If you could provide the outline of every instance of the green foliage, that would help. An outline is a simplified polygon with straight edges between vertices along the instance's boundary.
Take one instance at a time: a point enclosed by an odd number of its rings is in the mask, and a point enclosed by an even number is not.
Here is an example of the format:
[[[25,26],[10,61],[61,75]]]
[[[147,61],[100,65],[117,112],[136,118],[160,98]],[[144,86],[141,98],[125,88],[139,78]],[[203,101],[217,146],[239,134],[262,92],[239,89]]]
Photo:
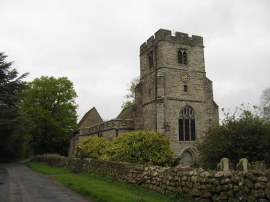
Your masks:
[[[69,138],[72,131],[76,125],[76,121],[77,117],[76,112],[77,105],[75,103],[76,93],[73,87],[73,83],[65,77],[56,78],[43,76],[29,83],[29,88],[23,92],[23,99],[19,105],[19,112],[24,121],[24,126],[31,139],[31,145],[35,154],[50,153],[58,153],[63,155],[67,155],[69,144]]]
[[[19,76],[16,69],[11,69],[12,62],[6,62],[5,60],[7,56],[0,52],[0,137],[1,141],[0,142],[0,160],[4,158],[11,160],[15,158],[19,158],[22,152],[27,145],[26,138],[21,135],[20,133],[22,130],[20,122],[20,117],[18,116],[16,104],[21,98],[20,92],[27,87],[23,80],[28,74],[26,73]]]
[[[263,111],[263,115],[266,120],[270,122],[270,88],[268,88],[264,90],[261,97],[261,105],[263,110],[262,113]]]
[[[136,78],[133,78],[129,85],[129,88],[126,90],[128,90],[128,94],[124,96],[126,99],[122,104],[122,109],[126,108],[135,104],[135,90],[137,85],[140,81],[140,78],[138,77],[134,77]]]
[[[173,154],[170,149],[170,145],[169,141],[165,136],[160,134],[156,132],[144,131],[133,131],[135,132],[130,132],[122,135],[118,137],[114,140],[112,145],[109,150],[109,155],[112,160],[141,164],[150,165],[170,165],[173,160]]]
[[[81,149],[81,153],[82,157],[87,158],[93,158],[105,160],[121,161],[126,162],[139,164],[152,165],[171,165],[173,162],[173,154],[170,148],[170,144],[168,139],[164,136],[156,132],[142,131],[133,131],[135,132],[126,133],[116,138],[111,142],[103,138],[97,137],[88,137],[83,140],[79,145]]]
[[[86,137],[79,145],[81,149],[81,153],[82,157],[86,158],[103,159],[107,159],[106,151],[110,146],[112,143],[108,140],[104,138],[97,137],[93,137],[89,136],[90,137]]]
[[[234,165],[238,162],[240,158],[247,158],[250,162],[255,161],[261,161],[263,160],[270,163],[270,157],[269,153],[270,149],[270,127],[269,123],[255,113],[249,110],[245,109],[240,109],[240,113],[237,117],[236,114],[230,116],[228,113],[222,125],[210,128],[206,134],[198,144],[197,147],[200,154],[200,160],[206,167],[211,168],[215,168],[217,164],[221,158],[226,157],[230,159],[234,164]]]

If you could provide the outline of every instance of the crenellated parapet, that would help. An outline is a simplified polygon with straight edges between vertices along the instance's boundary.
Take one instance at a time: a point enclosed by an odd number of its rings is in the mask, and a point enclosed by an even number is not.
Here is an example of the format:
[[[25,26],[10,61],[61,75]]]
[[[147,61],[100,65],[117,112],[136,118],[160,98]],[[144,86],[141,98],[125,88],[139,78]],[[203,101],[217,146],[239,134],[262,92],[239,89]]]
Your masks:
[[[104,131],[110,130],[113,129],[117,129],[121,130],[128,129],[133,129],[134,127],[134,121],[131,119],[124,119],[126,120],[120,119],[112,119],[114,120],[107,121],[97,125],[91,127],[87,127],[79,128],[79,131],[80,135],[89,135]]]
[[[171,31],[170,30],[160,29],[155,33],[155,35],[150,37],[147,41],[140,46],[140,54],[142,54],[149,49],[151,49],[154,45],[160,41],[176,41],[182,44],[186,44],[192,46],[202,46],[203,48],[203,37],[199,36],[193,35],[190,37],[189,38],[188,34],[180,32],[175,32],[175,36],[173,36]]]

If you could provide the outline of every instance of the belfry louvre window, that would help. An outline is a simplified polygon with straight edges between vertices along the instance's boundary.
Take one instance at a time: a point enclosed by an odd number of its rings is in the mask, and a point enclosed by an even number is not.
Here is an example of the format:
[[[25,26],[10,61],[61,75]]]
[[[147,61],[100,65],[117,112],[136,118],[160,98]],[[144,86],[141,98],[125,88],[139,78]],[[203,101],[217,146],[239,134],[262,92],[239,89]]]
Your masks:
[[[178,52],[178,63],[182,64],[183,62],[183,55],[180,49]]]
[[[187,64],[188,60],[187,55],[187,51],[185,50],[179,49],[177,55],[178,63],[181,64]]]
[[[179,141],[195,141],[196,139],[195,125],[195,121],[194,112],[192,108],[188,106],[185,107],[180,110],[179,115]]]
[[[185,50],[183,53],[183,64],[187,64],[187,52]]]

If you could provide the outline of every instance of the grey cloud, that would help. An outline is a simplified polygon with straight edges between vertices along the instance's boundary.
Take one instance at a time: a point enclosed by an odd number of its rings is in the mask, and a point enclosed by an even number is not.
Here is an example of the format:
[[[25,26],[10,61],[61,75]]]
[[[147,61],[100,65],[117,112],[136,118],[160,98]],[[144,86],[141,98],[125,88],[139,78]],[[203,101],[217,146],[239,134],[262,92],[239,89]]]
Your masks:
[[[270,44],[270,13],[268,12],[270,4],[268,0],[253,1],[249,0],[241,0],[237,1],[229,0],[193,0],[189,1],[177,0],[164,1],[160,0],[155,1],[151,0],[125,1],[115,0],[111,1],[99,0],[90,1],[84,0],[75,1],[67,0],[43,1],[27,0],[23,1],[15,0],[11,1],[4,0],[0,2],[0,51],[6,52],[10,59],[15,61],[14,66],[20,73],[30,72],[29,81],[42,75],[57,76],[66,76],[72,81],[79,96],[76,101],[79,105],[78,113],[80,117],[94,105],[105,119],[115,117],[119,112],[128,84],[132,78],[139,75],[139,46],[160,28],[204,36],[205,48],[206,73],[213,82],[215,98],[220,107],[232,108],[243,103],[259,104],[261,92],[269,86],[270,64],[269,60]]]

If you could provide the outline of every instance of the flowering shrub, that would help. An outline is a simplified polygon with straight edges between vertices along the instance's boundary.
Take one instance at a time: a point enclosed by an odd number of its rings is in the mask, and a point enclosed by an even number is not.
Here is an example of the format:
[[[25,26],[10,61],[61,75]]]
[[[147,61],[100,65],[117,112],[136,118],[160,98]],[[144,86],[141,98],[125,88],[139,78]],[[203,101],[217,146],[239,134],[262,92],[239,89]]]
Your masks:
[[[126,133],[116,138],[111,146],[108,150],[109,159],[113,160],[126,162],[139,164],[152,165],[170,165],[173,160],[173,153],[170,149],[170,145],[169,141],[165,136],[160,134],[156,132],[144,131],[136,131],[132,132]]]
[[[102,159],[106,159],[106,152],[112,143],[108,140],[104,138],[97,137],[93,137],[89,136],[90,137],[86,137],[79,145],[79,146],[81,149],[81,153],[82,157],[87,158]]]

